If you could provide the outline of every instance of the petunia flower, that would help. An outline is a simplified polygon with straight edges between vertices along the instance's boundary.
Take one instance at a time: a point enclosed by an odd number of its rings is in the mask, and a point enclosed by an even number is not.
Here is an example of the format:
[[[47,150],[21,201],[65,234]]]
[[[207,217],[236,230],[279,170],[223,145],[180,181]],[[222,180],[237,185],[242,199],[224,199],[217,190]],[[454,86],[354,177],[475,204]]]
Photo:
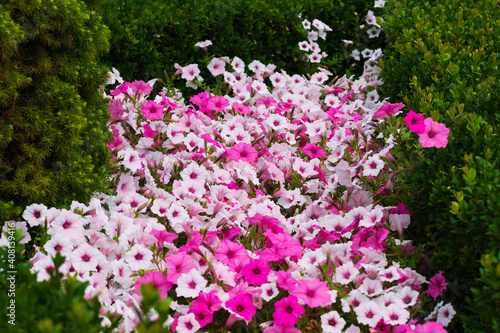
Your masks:
[[[344,327],[346,323],[346,321],[339,315],[337,311],[331,311],[322,315],[321,316],[321,327],[324,333],[340,333]]]
[[[300,299],[307,305],[312,308],[325,305],[331,303],[331,298],[329,293],[329,289],[325,282],[321,281],[317,278],[314,280],[298,280],[297,285],[293,291],[293,295],[297,296]]]
[[[427,291],[425,292],[435,299],[439,296],[443,294],[441,293],[446,289],[447,283],[446,284],[445,279],[442,275],[443,273],[444,272],[440,271],[432,277],[429,282],[429,286]]]
[[[245,161],[249,163],[254,163],[257,156],[258,156],[258,152],[252,146],[252,145],[245,143],[239,143],[235,145],[234,145],[227,151],[228,157],[235,161]]]
[[[141,111],[143,115],[144,115],[146,119],[162,119],[163,117],[164,109],[162,105],[154,101],[150,100],[149,100],[141,107]]]
[[[242,293],[244,294],[239,294],[225,302],[225,307],[232,313],[243,319],[248,323],[251,321],[256,312],[256,307],[253,302],[252,297],[249,293]]]
[[[422,147],[427,148],[432,147],[441,148],[445,148],[448,142],[448,136],[450,131],[445,124],[439,123],[432,120],[432,118],[426,118],[424,121],[425,126],[425,130],[419,134],[419,141],[422,145]]]
[[[407,115],[404,119],[404,123],[409,127],[410,131],[419,134],[425,131],[425,126],[424,121],[425,117],[423,115],[415,113],[413,110],[410,110]]]
[[[143,284],[152,284],[159,292],[161,300],[162,299],[166,298],[169,290],[171,289],[172,285],[165,276],[163,276],[162,272],[158,271],[149,271],[142,277],[137,280],[134,287],[137,292],[140,292],[141,286]]]
[[[295,325],[299,318],[305,311],[303,307],[299,304],[296,296],[291,295],[276,302],[274,306],[275,310],[273,314],[274,323],[280,325],[287,326],[291,327]]]

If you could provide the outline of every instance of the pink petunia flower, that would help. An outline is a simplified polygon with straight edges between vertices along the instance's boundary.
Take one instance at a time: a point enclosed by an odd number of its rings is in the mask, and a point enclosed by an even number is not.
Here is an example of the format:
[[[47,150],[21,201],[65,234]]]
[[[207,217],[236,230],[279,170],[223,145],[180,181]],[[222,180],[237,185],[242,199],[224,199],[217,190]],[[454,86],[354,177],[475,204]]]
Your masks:
[[[303,307],[299,304],[296,296],[291,295],[275,303],[275,312],[273,313],[274,323],[280,325],[291,327],[295,325],[299,318],[305,311]]]
[[[424,121],[425,117],[423,115],[415,113],[413,110],[410,110],[407,115],[404,119],[404,123],[409,127],[410,131],[419,134],[425,131],[425,127]]]
[[[214,96],[210,98],[208,102],[207,107],[209,110],[213,110],[219,112],[223,112],[226,107],[230,105],[226,98],[222,96]]]
[[[427,291],[425,292],[435,299],[439,296],[443,294],[441,293],[446,289],[447,283],[446,284],[445,279],[442,275],[443,273],[444,272],[440,271],[432,277],[429,282],[429,286]]]
[[[192,305],[187,314],[192,313],[194,314],[196,319],[200,325],[200,327],[203,327],[212,322],[213,318],[213,311],[211,311],[205,303],[199,303],[195,305]]]
[[[252,297],[249,293],[242,293],[244,294],[239,294],[225,302],[225,305],[228,310],[234,314],[244,319],[247,323],[251,321],[252,317],[256,314],[256,307],[253,302]]]
[[[158,271],[152,271],[145,274],[145,275],[137,280],[134,287],[137,292],[140,292],[141,286],[143,284],[152,284],[155,289],[158,289],[161,299],[167,298],[168,292],[172,288],[172,283],[169,282],[166,276],[163,276],[162,272]]]
[[[374,114],[374,118],[376,119],[390,117],[388,116],[393,116],[401,109],[405,106],[403,103],[399,103],[393,104],[387,102],[381,106]]]
[[[196,266],[192,259],[190,255],[185,252],[180,252],[182,253],[177,253],[173,255],[169,255],[165,260],[165,266],[167,269],[167,279],[173,283],[177,283],[178,279],[182,274],[187,273],[194,268],[196,268]]]
[[[141,110],[146,119],[162,119],[163,117],[164,109],[161,104],[151,100],[148,100],[141,108]]]
[[[312,308],[325,305],[331,303],[331,298],[329,293],[329,289],[325,282],[321,281],[317,278],[314,280],[298,280],[296,288],[293,290],[293,294],[303,301],[307,305]]]
[[[153,89],[154,88],[150,85],[141,80],[136,80],[129,85],[129,88],[131,88],[133,94],[136,95],[149,95]]]
[[[432,120],[432,118],[426,118],[424,121],[425,126],[425,130],[419,134],[419,141],[422,145],[422,147],[427,148],[432,147],[441,148],[445,148],[448,142],[447,138],[450,132],[450,131],[445,124],[439,123]]]
[[[247,283],[252,284],[260,285],[266,283],[269,274],[271,270],[269,266],[265,261],[255,259],[252,260],[246,265],[242,268],[241,273],[244,277]]]
[[[242,142],[237,144],[233,146],[227,151],[228,157],[236,161],[241,161],[239,160],[245,161],[249,163],[254,163],[256,158],[258,155],[258,153],[250,144]]]
[[[326,157],[326,153],[322,147],[309,143],[308,143],[303,147],[300,149],[311,158],[321,158]]]

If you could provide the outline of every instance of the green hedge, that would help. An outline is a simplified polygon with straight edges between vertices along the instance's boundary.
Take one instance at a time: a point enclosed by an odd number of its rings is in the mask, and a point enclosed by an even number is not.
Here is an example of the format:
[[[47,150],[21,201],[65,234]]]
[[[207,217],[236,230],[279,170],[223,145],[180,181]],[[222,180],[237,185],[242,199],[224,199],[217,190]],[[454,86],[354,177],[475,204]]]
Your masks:
[[[208,48],[208,53],[217,56],[239,57],[247,64],[256,59],[266,64],[271,63],[291,74],[312,72],[308,64],[301,61],[303,55],[297,44],[305,39],[305,31],[300,23],[304,19],[317,19],[327,24],[333,31],[328,33],[326,40],[319,39],[320,46],[329,56],[323,65],[341,75],[354,63],[341,39],[353,39],[360,50],[367,48],[375,49],[382,46],[382,38],[369,39],[366,29],[360,34],[360,25],[365,24],[365,17],[368,10],[373,7],[373,1],[362,0],[342,1],[320,0],[211,0],[207,1],[185,0],[164,1],[160,0],[104,0],[100,8],[105,23],[111,30],[111,49],[106,61],[108,65],[117,68],[125,80],[147,80],[164,77],[164,71],[171,73],[175,72],[174,63],[178,63],[182,66],[192,63],[204,63],[205,51],[194,46],[195,43],[206,40],[212,41],[213,45]],[[363,70],[357,66],[358,75]]]
[[[71,200],[88,201],[92,193],[105,188],[110,154],[106,146],[109,139],[107,103],[98,89],[106,81],[108,68],[102,65],[99,57],[109,50],[109,31],[102,23],[99,15],[82,0],[43,0],[13,1],[1,0],[0,8],[0,138],[0,220],[18,219],[26,206],[35,202],[58,207],[70,206]],[[94,6],[97,1],[88,1]]]
[[[494,257],[500,248],[500,141],[498,135],[500,128],[500,114],[498,110],[500,103],[499,64],[500,36],[500,7],[496,1],[476,0],[418,1],[402,0],[387,2],[384,28],[388,45],[384,51],[385,56],[381,63],[382,77],[386,83],[381,88],[381,94],[405,103],[407,107],[445,124],[451,131],[448,146],[444,149],[428,149],[425,160],[412,160],[413,172],[397,186],[407,186],[411,193],[407,201],[413,220],[409,230],[416,243],[425,243],[433,264],[444,271],[449,284],[448,296],[457,310],[458,322],[452,330],[472,332],[499,332],[498,323],[486,313],[500,313],[499,274],[493,274],[492,268],[481,267],[480,260]],[[496,285],[496,293],[485,292],[485,284]]]

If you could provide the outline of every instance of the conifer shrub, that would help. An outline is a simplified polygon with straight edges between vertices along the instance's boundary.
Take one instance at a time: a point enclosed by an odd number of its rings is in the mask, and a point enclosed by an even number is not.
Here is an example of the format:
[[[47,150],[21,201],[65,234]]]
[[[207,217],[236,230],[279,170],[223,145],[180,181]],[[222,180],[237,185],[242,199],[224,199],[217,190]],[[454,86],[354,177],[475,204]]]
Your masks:
[[[99,15],[94,11],[97,1],[65,0],[30,0],[26,1],[1,1],[0,6],[0,179],[0,220],[19,219],[24,207],[33,203],[39,203],[59,207],[68,206],[72,200],[86,202],[94,191],[104,191],[107,185],[109,154],[106,144],[109,139],[107,103],[98,88],[106,81],[108,69],[99,58],[109,50],[109,29],[102,23]]]
[[[360,75],[363,67],[351,68],[354,61],[347,50],[342,39],[353,40],[358,47],[376,49],[382,46],[382,38],[370,38],[365,30],[360,33],[360,25],[366,24],[365,19],[368,10],[373,8],[373,1],[358,0],[348,1],[310,0],[279,0],[275,1],[259,0],[239,0],[179,1],[143,0],[137,1],[115,0],[104,0],[100,8],[105,24],[110,28],[112,36],[110,53],[106,59],[107,64],[118,69],[124,80],[147,80],[164,77],[164,71],[170,74],[175,72],[174,63],[184,66],[191,63],[204,63],[205,53],[202,49],[193,46],[197,42],[209,40],[214,44],[208,48],[209,54],[232,57],[238,55],[247,65],[253,60],[258,60],[265,64],[271,63],[290,73],[311,73],[315,71],[315,66],[301,60],[304,52],[299,50],[298,43],[305,39],[306,31],[301,24],[302,20],[307,19],[312,22],[316,18],[332,28],[326,40],[318,39],[322,49],[329,56],[321,63],[340,76],[344,74],[346,69]]]
[[[388,2],[383,27],[388,45],[384,50],[384,58],[380,63],[385,84],[380,89],[381,94],[403,102],[411,109],[446,125],[451,131],[447,148],[429,151],[424,158],[418,159],[416,155],[394,156],[398,159],[407,159],[413,171],[401,181],[406,185],[408,194],[407,201],[413,220],[409,230],[413,241],[426,244],[426,253],[431,254],[431,262],[445,271],[451,292],[447,294],[452,300],[462,324],[454,327],[457,331],[484,332],[498,331],[498,324],[488,313],[500,313],[500,304],[498,294],[487,292],[488,286],[495,285],[497,291],[500,281],[497,262],[492,261],[499,249],[500,231],[500,153],[500,141],[498,135],[500,128],[499,60],[500,8],[496,1],[445,1],[435,2],[402,0]]]

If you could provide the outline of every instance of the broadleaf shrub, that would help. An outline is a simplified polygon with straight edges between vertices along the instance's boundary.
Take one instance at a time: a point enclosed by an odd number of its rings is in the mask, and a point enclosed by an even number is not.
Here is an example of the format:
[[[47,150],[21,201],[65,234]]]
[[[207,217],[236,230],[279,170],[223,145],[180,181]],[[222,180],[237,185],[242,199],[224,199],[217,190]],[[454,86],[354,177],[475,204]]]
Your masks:
[[[498,77],[498,69],[500,42],[497,37],[500,32],[500,7],[494,1],[449,1],[435,2],[402,0],[387,3],[385,20],[382,24],[388,45],[384,51],[385,57],[380,63],[385,84],[381,87],[381,94],[399,99],[414,110],[447,125],[451,131],[447,148],[427,154],[424,159],[402,151],[394,157],[403,161],[403,154],[414,172],[402,180],[409,194],[406,202],[416,221],[410,228],[411,238],[420,243],[425,243],[432,263],[444,270],[451,281],[448,287],[453,291],[447,295],[455,301],[458,317],[462,319],[462,326],[454,329],[475,332],[489,332],[493,330],[493,319],[482,314],[500,312],[500,304],[495,299],[483,299],[489,295],[476,291],[473,296],[472,290],[483,290],[484,282],[499,278],[479,268],[481,255],[490,255],[496,251],[500,237],[500,220],[498,199],[500,191],[500,180],[498,169],[500,162],[498,133],[500,129],[498,107],[500,101]]]
[[[96,7],[95,1],[89,2],[93,7],[88,7],[85,1],[40,0],[36,1],[3,1],[0,5],[0,55],[1,61],[0,72],[0,175],[0,220],[18,219],[25,206],[35,202],[61,207],[68,206],[74,199],[86,201],[95,191],[103,191],[107,185],[109,159],[110,155],[106,145],[109,139],[107,104],[98,88],[106,81],[108,68],[102,64],[100,57],[109,49],[109,29],[102,23],[99,15],[91,9]]]

